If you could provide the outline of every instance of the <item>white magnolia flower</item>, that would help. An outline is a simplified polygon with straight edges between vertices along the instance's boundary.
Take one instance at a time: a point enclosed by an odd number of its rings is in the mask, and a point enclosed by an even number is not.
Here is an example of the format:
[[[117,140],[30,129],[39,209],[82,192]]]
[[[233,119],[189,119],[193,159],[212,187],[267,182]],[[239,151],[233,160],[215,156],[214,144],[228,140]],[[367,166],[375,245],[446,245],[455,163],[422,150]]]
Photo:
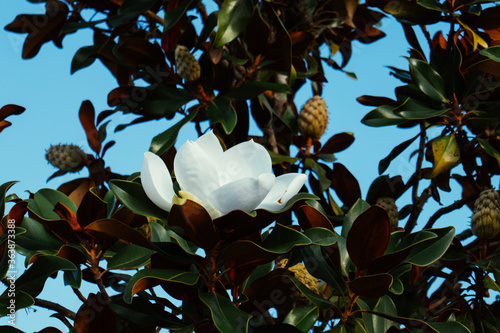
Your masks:
[[[174,160],[174,167],[176,178],[181,188],[179,192],[180,198],[175,195],[169,171],[159,156],[149,152],[145,152],[141,173],[142,185],[148,197],[158,206],[169,212],[173,203],[180,203],[187,198],[203,205],[214,219],[235,210],[242,210],[248,212],[258,209],[265,209],[271,211],[278,211],[284,208],[289,199],[298,192],[305,182],[307,178],[306,174],[290,173],[275,177],[272,173],[272,164],[270,156],[264,147],[250,140],[239,144],[224,152],[217,137],[211,131],[194,141],[188,141],[179,149]]]

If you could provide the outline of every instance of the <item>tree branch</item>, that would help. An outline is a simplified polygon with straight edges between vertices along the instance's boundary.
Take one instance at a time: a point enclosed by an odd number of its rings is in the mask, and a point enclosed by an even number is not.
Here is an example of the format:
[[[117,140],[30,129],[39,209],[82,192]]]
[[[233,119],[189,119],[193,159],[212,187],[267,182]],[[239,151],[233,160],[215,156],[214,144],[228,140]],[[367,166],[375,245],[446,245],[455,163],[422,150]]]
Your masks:
[[[438,210],[429,220],[425,226],[424,229],[429,228],[431,228],[436,221],[442,216],[454,210],[459,209],[469,202],[473,201],[478,198],[479,194],[479,193],[475,192],[474,193],[460,200],[455,201],[454,203],[446,207],[444,207]]]
[[[64,316],[73,320],[75,319],[76,315],[74,312],[64,307],[59,304],[49,301],[37,298],[35,298],[35,302],[34,305],[37,306],[45,308],[51,310],[55,311],[60,314]]]

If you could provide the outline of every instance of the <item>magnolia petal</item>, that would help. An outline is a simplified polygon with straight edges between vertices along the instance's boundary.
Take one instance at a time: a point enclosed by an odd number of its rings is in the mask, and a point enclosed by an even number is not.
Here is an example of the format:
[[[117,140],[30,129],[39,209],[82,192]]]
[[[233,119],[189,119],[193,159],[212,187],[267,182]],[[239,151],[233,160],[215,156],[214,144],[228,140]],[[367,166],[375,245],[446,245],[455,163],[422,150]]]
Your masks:
[[[145,192],[149,199],[156,205],[166,211],[170,211],[172,204],[172,199],[175,194],[173,188],[173,183],[166,165],[160,157],[150,152],[144,153],[144,158],[141,170],[141,181]]]
[[[212,130],[203,135],[198,138],[195,143],[200,149],[204,151],[206,155],[210,157],[211,160],[219,160],[223,154],[223,150],[219,140]]]
[[[244,178],[258,178],[261,174],[270,173],[272,172],[272,162],[269,154],[263,146],[254,142],[252,139],[234,146],[223,153],[223,163],[218,163],[218,174],[222,185]]]
[[[257,208],[272,211],[277,211],[282,210],[287,203],[294,195],[298,193],[307,180],[307,176],[305,174],[295,173],[289,173],[277,177],[272,188],[269,193],[262,202]]]
[[[188,141],[179,148],[174,160],[174,167],[176,178],[182,190],[184,190],[191,193],[203,201],[207,201],[212,191],[219,187],[219,181],[216,168],[210,158],[200,146],[194,142]]]
[[[272,188],[275,181],[275,176],[271,173],[265,173],[256,178],[243,178],[227,184],[215,190],[212,194],[209,201],[211,205],[221,212],[222,214],[226,214],[234,210],[242,210],[248,212],[253,211],[263,200]]]

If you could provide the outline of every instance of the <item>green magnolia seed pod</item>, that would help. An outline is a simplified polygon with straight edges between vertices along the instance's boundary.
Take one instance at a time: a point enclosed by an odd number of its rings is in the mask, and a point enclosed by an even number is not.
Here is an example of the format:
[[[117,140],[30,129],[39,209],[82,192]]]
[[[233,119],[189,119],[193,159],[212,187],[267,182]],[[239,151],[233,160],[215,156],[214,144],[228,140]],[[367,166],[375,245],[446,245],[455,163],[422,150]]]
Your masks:
[[[498,193],[495,189],[487,189],[480,193],[479,197],[475,202],[473,214],[471,218],[471,228],[473,233],[480,239],[490,239],[496,236],[500,231],[500,197]]]
[[[397,206],[394,199],[389,197],[382,197],[378,199],[377,200],[376,205],[377,205],[384,209],[388,214],[390,220],[391,226],[391,230],[394,230],[398,225],[398,215],[399,215]]]
[[[324,134],[328,124],[328,112],[326,103],[322,97],[318,96],[314,96],[308,100],[302,108],[299,114],[298,121],[298,131],[305,136],[314,139],[319,140],[323,134]]]
[[[86,155],[84,151],[79,147],[75,145],[69,144],[61,144],[52,146],[47,150],[45,156],[48,162],[55,167],[61,170],[69,172],[77,172],[83,168]]]
[[[181,45],[177,45],[175,51],[175,62],[177,70],[178,75],[187,81],[194,81],[200,77],[201,69],[198,60],[192,55],[187,47]]]

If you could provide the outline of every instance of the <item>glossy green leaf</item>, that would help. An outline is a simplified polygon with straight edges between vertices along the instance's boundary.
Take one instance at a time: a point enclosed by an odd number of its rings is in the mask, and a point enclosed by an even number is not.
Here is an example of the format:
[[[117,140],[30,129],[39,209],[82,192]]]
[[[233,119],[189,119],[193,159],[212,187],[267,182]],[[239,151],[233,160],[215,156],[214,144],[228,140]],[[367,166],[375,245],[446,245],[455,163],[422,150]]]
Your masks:
[[[427,322],[426,324],[435,330],[440,333],[471,333],[471,332],[466,326],[461,323],[457,322]]]
[[[295,246],[304,246],[313,244],[311,241],[306,235],[291,228],[278,223],[268,237],[260,244],[247,240],[239,240],[231,244],[220,253],[221,257],[225,260],[236,260],[236,266],[256,262],[267,262],[274,259],[278,255],[290,252]]]
[[[315,305],[320,308],[325,309],[332,307],[332,303],[331,303],[327,300],[314,292],[311,290],[299,280],[296,278],[290,275],[283,278],[290,279],[304,296]]]
[[[232,105],[230,98],[223,96],[219,96],[213,101],[211,101],[209,106],[206,111],[206,115],[210,120],[211,124],[217,123],[221,123],[223,127],[226,134],[230,134],[234,129],[236,125],[237,121],[237,116],[236,111]]]
[[[314,170],[316,174],[318,177],[320,185],[320,190],[322,191],[326,191],[330,186],[332,182],[331,181],[327,176],[327,172],[321,165],[311,158],[306,158],[304,162],[304,168],[310,169]]]
[[[178,7],[172,10],[166,11],[164,19],[164,32],[167,31],[173,27],[185,13],[190,5],[194,0],[181,0]]]
[[[54,212],[54,208],[57,203],[60,202],[71,210],[71,211],[76,212],[77,208],[76,204],[68,197],[64,194],[58,191],[51,189],[46,188],[40,190],[36,192],[33,199],[28,199],[28,209],[40,217],[47,220],[59,220],[61,219],[58,214]]]
[[[56,237],[45,227],[40,223],[28,217],[24,217],[20,226],[26,230],[24,234],[16,235],[16,244],[30,251],[46,250],[51,249],[56,250],[60,248],[64,243]]]
[[[292,91],[288,85],[280,83],[276,83],[261,81],[249,81],[239,87],[230,90],[226,93],[224,95],[232,98],[245,100],[250,99],[256,97],[266,91],[271,91],[286,94],[291,94]]]
[[[494,46],[486,49],[481,50],[480,53],[481,54],[497,62],[500,62],[500,46]]]
[[[199,278],[198,274],[186,271],[166,269],[143,269],[138,272],[131,278],[126,287],[124,293],[123,298],[126,302],[130,304],[134,295],[138,292],[143,290],[141,284],[141,280],[145,279],[149,279],[162,281],[179,283],[187,285],[195,285]]]
[[[246,279],[241,288],[241,293],[245,293],[247,287],[253,283],[251,282],[253,282],[261,277],[262,277],[269,273],[273,269],[274,263],[270,262],[262,265],[258,265],[248,278]]]
[[[145,193],[140,183],[121,180],[110,180],[110,188],[120,201],[128,208],[139,215],[155,217],[161,220],[166,220],[167,213],[152,203]]]
[[[484,286],[485,288],[500,292],[500,287],[495,280],[494,280],[490,277],[492,276],[486,275],[484,281]]]
[[[77,270],[76,266],[70,261],[60,257],[48,255],[43,255],[36,259],[36,260],[16,281],[16,290],[22,291],[27,293],[33,297],[36,297],[41,292],[48,277],[57,272],[63,270]]]
[[[317,306],[309,305],[302,305],[293,308],[287,315],[283,321],[283,323],[292,325],[298,329],[303,332],[307,332],[313,327],[319,316],[319,309]]]
[[[97,58],[95,56],[99,51],[103,45],[92,45],[90,46],[86,46],[79,49],[75,54],[72,60],[70,68],[71,68],[70,74],[73,74],[79,70],[92,65]]]
[[[34,298],[27,293],[21,290],[16,290],[17,294],[15,298],[15,303],[11,303],[12,297],[9,297],[9,295],[4,293],[4,295],[0,296],[0,316],[11,315],[9,306],[15,308],[15,310],[18,310],[30,307],[35,304]],[[12,326],[10,326],[6,329],[2,326],[0,326],[0,331],[3,333],[17,333],[19,332],[24,333],[21,331],[16,329]]]
[[[111,309],[121,318],[134,325],[134,326],[141,327],[148,325],[152,325],[170,329],[176,329],[181,328],[185,326],[181,320],[173,314],[166,311],[142,297],[134,297],[131,304],[125,303],[123,299],[119,298],[114,299],[110,304]],[[179,333],[178,329],[174,331]]]
[[[173,146],[176,140],[180,130],[183,126],[193,119],[197,114],[197,112],[192,112],[176,124],[172,126],[164,132],[155,136],[152,140],[149,150],[154,153],[160,155],[167,151],[171,147]]]
[[[301,249],[301,253],[304,260],[304,264],[306,268],[311,274],[317,278],[322,280],[339,292],[342,292],[345,288],[343,279],[340,273],[336,269],[328,257],[322,250],[320,246],[315,245],[311,245]]]
[[[391,320],[380,317],[373,314],[365,313],[364,312],[363,317],[368,333],[384,333],[394,324]],[[373,309],[374,312],[386,313],[387,315],[397,316],[397,310],[395,305],[391,298],[387,294],[379,299]]]
[[[169,230],[168,232],[171,238],[187,253],[192,254],[190,255],[195,255],[198,248],[195,244],[185,239],[176,233],[172,230]]]
[[[420,135],[420,132],[418,135],[412,138],[397,145],[390,153],[390,154],[379,162],[378,171],[380,175],[386,171],[392,161],[398,156],[414,142]]]
[[[283,155],[277,154],[271,151],[268,151],[268,152],[271,157],[272,163],[273,165],[277,164],[286,163],[292,163],[292,164],[298,161],[300,159],[296,157],[292,157],[287,155]]]
[[[412,98],[408,98],[403,104],[397,107],[394,111],[398,115],[407,119],[412,120],[426,119],[443,115],[449,109],[436,109],[425,106],[418,103],[414,100]]]
[[[150,240],[152,243],[159,242],[171,242],[171,240],[167,230],[164,226],[159,223],[155,222],[150,222],[151,232]]]
[[[362,118],[361,122],[366,125],[373,127],[377,127],[395,125],[405,122],[406,120],[405,118],[399,115],[394,112],[395,108],[391,106],[386,105],[382,105],[372,110]]]
[[[428,322],[412,317],[413,318],[408,318],[386,314],[381,312],[376,312],[369,310],[364,310],[364,309],[360,312],[367,313],[371,313],[376,315],[393,321],[404,325],[408,328],[414,328],[422,330],[425,330],[425,332],[442,333],[471,333],[464,325],[458,322],[449,321],[436,323],[437,322]]]
[[[335,233],[327,229],[319,227],[315,227],[306,230],[305,229],[303,233],[311,240],[312,244],[316,245],[325,246],[330,246],[336,243],[337,239]]]
[[[252,18],[254,7],[254,2],[251,0],[225,0],[220,7],[217,23],[218,28],[214,42],[214,47],[218,48],[234,40],[246,27]]]
[[[252,316],[239,309],[227,298],[216,293],[202,293],[200,298],[210,310],[213,321],[218,330],[222,333],[248,332],[249,321]]]
[[[9,181],[11,182],[2,183],[4,184],[0,185],[0,211],[2,218],[5,214],[5,210],[6,196],[7,191],[16,183],[19,181]]]
[[[150,258],[154,251],[134,244],[128,244],[112,257],[108,261],[107,269],[136,269],[141,267],[145,265],[149,262]]]
[[[365,201],[361,199],[358,199],[354,205],[351,208],[346,215],[342,226],[342,231],[341,233],[342,237],[347,238],[347,236],[356,218],[369,208],[372,206]]]
[[[455,228],[451,226],[439,229],[432,229],[428,230],[436,234],[438,237],[420,243],[413,248],[411,253],[405,261],[413,264],[417,266],[425,266],[429,265],[437,260],[442,257],[449,247],[454,238],[455,232]]]
[[[432,151],[434,159],[432,172],[424,177],[428,178],[433,178],[444,172],[448,171],[452,168],[459,162],[460,158],[460,148],[457,142],[454,134],[446,136],[442,136],[433,140],[432,143]]]
[[[441,102],[447,102],[447,98],[445,96],[445,84],[443,79],[436,70],[427,63],[421,60],[413,58],[407,58],[410,65],[411,74],[414,81],[418,88],[426,95],[430,98],[436,101]]]
[[[490,145],[488,141],[484,139],[476,137],[475,139],[477,140],[485,152],[495,158],[500,167],[500,154],[494,147]]]
[[[425,8],[437,11],[441,11],[441,12],[446,10],[446,7],[445,7],[439,2],[435,0],[417,0],[417,4]]]
[[[63,277],[64,285],[66,286],[70,286],[73,288],[78,289],[81,287],[82,277],[82,273],[81,269],[77,268],[77,270],[69,271],[70,270],[64,271]]]

